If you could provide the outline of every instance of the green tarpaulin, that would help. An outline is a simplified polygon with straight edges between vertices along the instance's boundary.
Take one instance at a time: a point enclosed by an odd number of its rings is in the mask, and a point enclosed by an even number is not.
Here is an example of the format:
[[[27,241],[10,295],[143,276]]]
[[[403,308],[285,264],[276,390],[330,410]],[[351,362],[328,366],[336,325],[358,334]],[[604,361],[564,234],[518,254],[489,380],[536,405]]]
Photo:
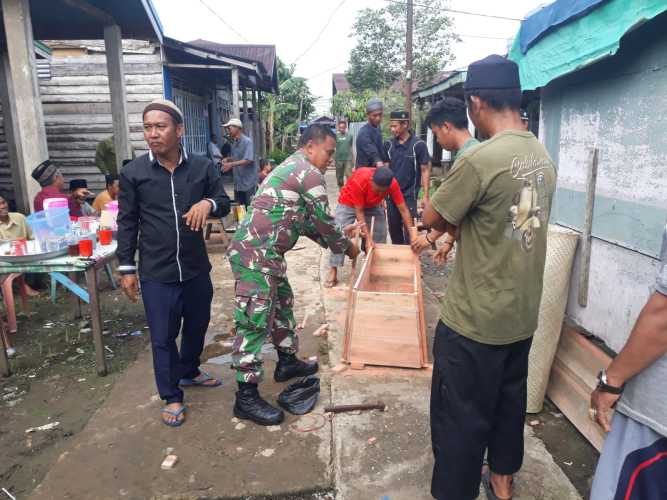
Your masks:
[[[667,10],[667,0],[611,0],[590,12],[586,15],[558,28],[541,39],[524,54],[520,50],[519,35],[515,40],[508,57],[519,65],[522,90],[532,90],[544,86],[554,79],[616,53],[623,35],[640,25]]]

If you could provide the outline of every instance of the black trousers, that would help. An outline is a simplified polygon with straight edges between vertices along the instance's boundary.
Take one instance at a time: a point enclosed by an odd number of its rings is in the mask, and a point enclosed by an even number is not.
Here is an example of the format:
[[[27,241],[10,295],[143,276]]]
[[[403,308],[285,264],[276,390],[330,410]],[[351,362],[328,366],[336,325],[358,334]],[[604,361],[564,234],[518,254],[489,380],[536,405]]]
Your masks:
[[[234,190],[234,200],[236,203],[244,205],[247,208],[250,204],[254,195],[255,195],[257,188],[252,188],[251,190],[245,191],[240,191]]]
[[[389,197],[387,200],[387,212],[389,233],[393,244],[406,244],[410,241],[408,232],[404,225],[400,212],[397,207]],[[413,194],[404,195],[406,204],[413,218],[417,217],[417,203],[416,196]]]
[[[203,273],[197,277],[186,282],[165,284],[151,281],[142,281],[142,296],[148,325],[150,329],[155,377],[160,397],[168,404],[183,401],[183,392],[179,387],[180,378],[193,378],[199,375],[200,356],[202,352],[206,333],[209,323],[213,289],[209,273]],[[177,348],[176,340],[181,332],[181,342],[180,353]]]
[[[486,345],[466,338],[439,321],[434,342],[434,362],[431,397],[431,435],[435,461],[431,489],[432,496],[439,500],[469,500],[478,498],[484,454],[488,450],[487,458],[491,470],[495,473],[509,475],[516,473],[521,468],[524,452],[524,418],[526,409],[528,357],[532,339],[501,346]]]

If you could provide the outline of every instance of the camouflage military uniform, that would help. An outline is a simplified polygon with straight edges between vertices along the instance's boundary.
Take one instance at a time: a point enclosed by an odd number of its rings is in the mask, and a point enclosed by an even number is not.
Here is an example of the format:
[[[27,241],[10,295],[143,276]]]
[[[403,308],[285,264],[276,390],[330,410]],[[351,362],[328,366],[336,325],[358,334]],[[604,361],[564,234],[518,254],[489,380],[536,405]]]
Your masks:
[[[293,247],[301,235],[305,235],[325,248],[329,248],[337,253],[344,253],[350,244],[337,227],[330,213],[323,174],[305,158],[301,152],[297,152],[275,169],[264,182],[253,200],[247,215],[236,232],[228,252],[230,263],[236,280],[234,320],[237,334],[233,352],[233,366],[237,369],[237,381],[259,383],[263,375],[261,349],[267,335],[271,335],[274,344],[278,350],[294,354],[298,349],[298,339],[295,332],[296,324],[293,313],[293,294],[286,276],[286,265],[284,254]]]

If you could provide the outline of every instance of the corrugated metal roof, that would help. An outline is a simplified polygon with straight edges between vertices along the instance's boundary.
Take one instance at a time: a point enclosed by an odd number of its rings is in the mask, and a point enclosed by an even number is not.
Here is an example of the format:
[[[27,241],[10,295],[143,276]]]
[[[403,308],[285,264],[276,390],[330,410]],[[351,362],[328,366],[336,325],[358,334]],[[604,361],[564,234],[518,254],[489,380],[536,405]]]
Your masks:
[[[201,39],[187,42],[190,45],[232,57],[237,57],[259,63],[263,68],[266,74],[277,83],[277,62],[276,49],[275,45],[237,44],[222,44]]]
[[[350,90],[351,87],[344,73],[333,73],[332,76],[333,84],[337,92],[342,92]]]

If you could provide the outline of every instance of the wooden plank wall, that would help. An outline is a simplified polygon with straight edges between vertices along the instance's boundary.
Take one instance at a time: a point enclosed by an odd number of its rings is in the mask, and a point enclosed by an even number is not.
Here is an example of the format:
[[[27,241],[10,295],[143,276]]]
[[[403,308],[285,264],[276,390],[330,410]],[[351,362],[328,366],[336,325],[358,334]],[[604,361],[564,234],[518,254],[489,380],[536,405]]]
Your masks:
[[[87,178],[90,189],[97,193],[104,189],[104,179],[95,165],[95,152],[98,142],[112,135],[112,124],[106,62],[105,55],[92,54],[67,57],[55,57],[51,59],[51,79],[39,79],[44,112],[50,158],[61,167],[67,180],[74,178]],[[163,97],[163,77],[159,49],[152,54],[125,54],[124,58],[131,139],[137,156],[148,151],[143,140],[141,111],[151,100]],[[13,191],[4,129],[0,127],[0,191],[7,193],[12,198]]]

